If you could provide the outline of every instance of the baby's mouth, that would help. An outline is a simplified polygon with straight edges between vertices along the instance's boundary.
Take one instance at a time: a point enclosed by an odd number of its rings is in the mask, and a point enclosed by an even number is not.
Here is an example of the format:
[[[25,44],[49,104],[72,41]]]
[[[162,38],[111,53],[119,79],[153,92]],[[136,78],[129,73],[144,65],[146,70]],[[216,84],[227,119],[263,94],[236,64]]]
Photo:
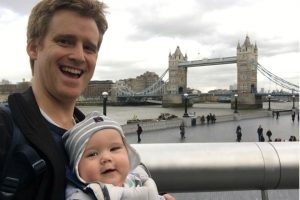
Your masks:
[[[111,173],[117,170],[113,169],[106,169],[108,170],[104,170],[104,171],[100,173],[102,174],[106,174]]]

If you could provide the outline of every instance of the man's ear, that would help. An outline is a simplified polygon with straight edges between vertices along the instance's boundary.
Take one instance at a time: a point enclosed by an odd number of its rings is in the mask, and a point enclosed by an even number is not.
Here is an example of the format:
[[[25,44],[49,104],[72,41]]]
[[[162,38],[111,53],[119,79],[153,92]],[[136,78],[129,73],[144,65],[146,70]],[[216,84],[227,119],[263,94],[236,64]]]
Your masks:
[[[32,41],[28,43],[27,46],[27,52],[31,60],[36,60],[38,52],[37,53],[38,47],[35,41]]]

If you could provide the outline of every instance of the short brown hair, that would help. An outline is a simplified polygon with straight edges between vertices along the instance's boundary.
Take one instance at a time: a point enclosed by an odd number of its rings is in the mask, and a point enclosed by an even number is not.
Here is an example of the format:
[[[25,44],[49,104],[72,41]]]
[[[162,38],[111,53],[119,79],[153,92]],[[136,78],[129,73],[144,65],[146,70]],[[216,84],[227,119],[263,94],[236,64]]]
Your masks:
[[[104,34],[108,27],[105,15],[105,8],[107,7],[104,3],[97,0],[42,0],[33,8],[29,17],[27,31],[27,44],[33,40],[37,40],[37,42],[41,42],[46,35],[48,31],[49,24],[55,13],[60,10],[69,10],[74,11],[83,16],[89,17],[95,20],[97,26],[100,33]],[[33,64],[34,60],[30,59],[30,64],[33,72]],[[100,46],[101,40],[98,43],[98,49]]]

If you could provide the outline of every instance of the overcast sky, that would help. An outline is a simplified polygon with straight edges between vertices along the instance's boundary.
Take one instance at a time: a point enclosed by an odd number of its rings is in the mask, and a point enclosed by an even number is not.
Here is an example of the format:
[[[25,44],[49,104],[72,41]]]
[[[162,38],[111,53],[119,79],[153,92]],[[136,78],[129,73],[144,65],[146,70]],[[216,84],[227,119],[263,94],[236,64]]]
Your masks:
[[[232,56],[236,56],[236,47],[238,42],[243,43],[247,34],[250,38],[250,42],[257,44],[259,53],[258,62],[273,73],[288,81],[299,84],[299,30],[297,22],[299,18],[299,0],[173,0],[103,0],[109,6],[107,16],[109,27],[100,50],[99,57],[93,80],[116,80],[135,77],[147,71],[155,72],[160,76],[168,67],[168,54],[174,52],[178,45],[183,54],[187,54],[189,60]],[[29,60],[26,51],[26,29],[28,16],[32,7],[38,0],[0,0],[0,80],[5,79],[15,83],[31,79]],[[229,85],[236,83],[237,73],[236,65],[229,65],[188,68],[188,87],[198,89],[203,92],[218,88],[228,89]],[[274,89],[282,89],[259,74],[258,79],[258,90],[263,86],[265,90]]]

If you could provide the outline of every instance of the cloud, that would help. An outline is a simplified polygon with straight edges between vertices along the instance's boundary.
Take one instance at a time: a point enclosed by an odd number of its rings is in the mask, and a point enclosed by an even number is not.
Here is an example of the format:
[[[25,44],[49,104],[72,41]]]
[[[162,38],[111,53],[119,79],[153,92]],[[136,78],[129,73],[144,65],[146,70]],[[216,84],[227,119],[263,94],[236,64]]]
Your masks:
[[[274,56],[282,54],[291,53],[299,53],[299,41],[295,40],[291,41],[286,41],[286,42],[279,40],[281,39],[277,40],[276,39],[274,40],[263,40],[262,46],[260,49],[260,55],[269,57],[270,56]]]
[[[9,0],[1,0],[0,3],[0,7],[6,9],[11,10],[11,11],[21,15],[28,15],[30,12],[33,6],[34,5],[39,1],[37,0],[26,0],[26,2],[15,1]]]

